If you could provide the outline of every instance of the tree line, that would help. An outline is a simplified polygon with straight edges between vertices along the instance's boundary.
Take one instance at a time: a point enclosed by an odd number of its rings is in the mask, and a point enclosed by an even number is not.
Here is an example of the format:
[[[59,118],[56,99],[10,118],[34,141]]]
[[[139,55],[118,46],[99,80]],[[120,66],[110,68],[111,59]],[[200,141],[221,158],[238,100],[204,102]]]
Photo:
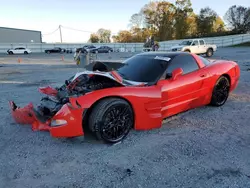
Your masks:
[[[111,36],[111,31],[104,29],[99,29],[97,33],[91,34],[89,42],[96,43],[96,42],[105,43],[109,43],[112,36],[114,42],[128,43],[133,42],[144,42],[148,37],[153,36],[156,41],[164,41],[177,39],[218,36],[236,34],[242,34],[250,31],[250,7],[246,7],[234,5],[230,7],[224,16],[225,24],[221,17],[213,10],[209,7],[205,7],[200,10],[199,14],[194,13],[190,0],[176,0],[175,4],[167,1],[159,1],[151,2],[143,6],[139,12],[132,15],[129,23],[130,29],[121,31],[116,35]]]

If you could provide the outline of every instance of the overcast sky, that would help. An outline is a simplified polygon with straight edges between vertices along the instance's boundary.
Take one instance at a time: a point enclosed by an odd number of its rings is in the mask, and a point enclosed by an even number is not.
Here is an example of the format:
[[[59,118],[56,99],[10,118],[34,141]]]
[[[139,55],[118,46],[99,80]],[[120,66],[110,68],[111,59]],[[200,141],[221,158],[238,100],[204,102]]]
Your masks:
[[[0,0],[0,27],[11,27],[16,28],[37,30],[42,31],[43,37],[43,41],[48,42],[60,42],[59,31],[55,32],[54,34],[46,35],[54,31],[60,25],[86,31],[96,32],[100,28],[110,29],[113,33],[117,33],[119,30],[128,29],[129,20],[132,14],[137,13],[142,8],[144,4],[148,3],[151,0],[21,0],[14,0],[8,1],[4,0]],[[195,13],[198,13],[201,8],[208,6],[217,12],[222,17],[230,6],[236,4],[250,7],[250,0],[211,0],[207,1],[201,0],[191,0]],[[64,28],[62,28],[63,42],[84,42],[88,40],[90,33],[86,32],[74,31]],[[170,0],[170,2],[174,2],[174,0]]]

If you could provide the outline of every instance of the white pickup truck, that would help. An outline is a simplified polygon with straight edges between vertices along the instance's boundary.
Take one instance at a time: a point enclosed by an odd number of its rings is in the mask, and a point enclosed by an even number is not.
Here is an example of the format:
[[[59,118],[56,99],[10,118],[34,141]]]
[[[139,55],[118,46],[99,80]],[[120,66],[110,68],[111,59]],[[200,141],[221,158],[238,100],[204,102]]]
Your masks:
[[[207,57],[211,57],[216,50],[217,50],[217,46],[215,45],[206,44],[206,42],[202,39],[194,39],[192,40],[186,40],[179,44],[179,45],[171,47],[171,51],[181,51],[188,52],[196,54],[206,54]]]

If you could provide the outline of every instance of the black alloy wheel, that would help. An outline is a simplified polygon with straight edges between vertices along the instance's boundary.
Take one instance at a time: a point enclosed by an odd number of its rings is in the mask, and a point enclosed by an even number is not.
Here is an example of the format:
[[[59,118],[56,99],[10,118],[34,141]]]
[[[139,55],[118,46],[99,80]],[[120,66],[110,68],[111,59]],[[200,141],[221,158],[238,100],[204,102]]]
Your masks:
[[[89,129],[94,133],[97,138],[109,143],[114,143],[119,142],[125,138],[133,127],[134,123],[134,116],[133,111],[130,105],[124,100],[117,98],[108,98],[110,99],[105,99],[98,103],[94,108],[89,118]]]
[[[214,88],[213,91],[211,103],[214,106],[220,106],[224,105],[228,98],[230,89],[230,83],[227,77],[223,76],[221,77],[220,77],[216,83]]]

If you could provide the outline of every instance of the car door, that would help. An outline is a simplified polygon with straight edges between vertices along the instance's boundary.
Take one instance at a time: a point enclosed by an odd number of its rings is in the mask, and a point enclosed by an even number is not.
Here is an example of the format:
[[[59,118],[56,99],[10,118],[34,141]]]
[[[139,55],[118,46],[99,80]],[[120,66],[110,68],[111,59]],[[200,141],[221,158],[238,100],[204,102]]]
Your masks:
[[[20,48],[15,48],[13,51],[14,54],[20,54]]]
[[[104,49],[105,50],[103,46],[101,46],[100,48],[99,46],[98,52],[100,53],[104,53]]]
[[[24,54],[25,48],[19,48],[19,54]]]
[[[202,87],[202,80],[199,74],[199,66],[195,59],[194,59],[192,55],[188,54],[181,54],[176,57],[172,60],[168,66],[167,71],[167,75],[171,75],[172,71],[178,68],[182,68],[183,74],[176,79],[177,80],[172,80],[171,76],[167,76],[165,80],[161,81],[162,87],[162,116],[165,118],[187,110],[193,108],[200,106],[199,99],[199,94]]]
[[[199,44],[198,40],[193,40],[193,41],[190,48],[191,48],[191,53],[193,53],[198,54],[199,52]]]
[[[205,53],[206,51],[205,41],[203,40],[199,40],[199,54]]]

